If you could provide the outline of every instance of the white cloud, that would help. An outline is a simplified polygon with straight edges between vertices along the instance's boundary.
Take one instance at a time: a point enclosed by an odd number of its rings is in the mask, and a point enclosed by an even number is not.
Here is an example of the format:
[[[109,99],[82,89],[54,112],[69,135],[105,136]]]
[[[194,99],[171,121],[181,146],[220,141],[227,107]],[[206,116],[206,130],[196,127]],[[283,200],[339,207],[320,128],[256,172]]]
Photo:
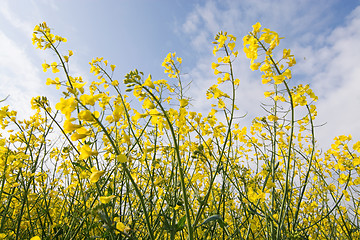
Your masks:
[[[318,129],[318,137],[323,141],[341,133],[352,133],[355,138],[360,138],[359,124],[355,123],[360,116],[356,108],[360,105],[359,84],[358,77],[360,73],[357,66],[360,58],[360,51],[358,41],[360,37],[359,8],[355,9],[345,22],[340,23],[341,20],[336,20],[338,25],[334,25],[334,17],[337,13],[333,7],[336,1],[330,0],[320,0],[315,2],[311,0],[300,1],[276,0],[266,1],[254,0],[242,1],[221,0],[217,1],[207,1],[202,5],[198,5],[189,13],[184,22],[177,31],[182,39],[188,38],[192,47],[189,51],[191,55],[198,56],[192,69],[187,70],[189,79],[194,82],[188,93],[195,98],[194,107],[203,110],[210,104],[205,99],[206,88],[217,82],[210,65],[216,58],[211,54],[213,37],[220,29],[238,36],[238,46],[240,53],[242,49],[242,36],[251,30],[251,25],[259,21],[266,27],[276,31],[282,36],[286,37],[279,48],[290,47],[297,58],[298,63],[292,71],[299,77],[295,80],[304,83],[310,82],[315,91],[321,97],[318,104],[319,112],[319,122],[328,122],[327,126]],[[23,9],[15,9],[12,1],[4,1],[0,8],[0,20],[5,20],[4,26],[0,33],[0,79],[2,87],[0,91],[0,99],[11,93],[11,98],[5,102],[23,113],[27,111],[31,97],[38,95],[51,95],[50,88],[44,85],[45,79],[39,64],[46,58],[50,62],[54,57],[50,51],[29,51],[33,49],[30,38],[34,19],[44,16],[45,8],[62,10],[62,5],[57,6],[53,1],[43,0],[41,5],[34,1],[23,1],[30,13],[26,16],[22,14]],[[235,66],[236,75],[241,81],[238,93],[238,104],[243,113],[251,113],[248,118],[263,113],[259,104],[265,100],[262,93],[265,87],[260,84],[260,75],[250,71],[249,62],[244,56],[240,56]],[[76,63],[77,55],[76,46],[71,65],[74,71],[85,78],[90,74]],[[83,34],[75,23],[70,25],[65,19],[63,23],[66,28],[73,28],[72,34]],[[85,44],[80,47],[79,56],[84,55],[84,49],[89,49],[89,45]],[[27,38],[26,45],[23,37]]]
[[[21,15],[22,9],[15,11],[14,6],[8,1],[4,1],[0,8],[0,17],[6,22],[5,26],[0,32],[0,82],[2,87],[0,89],[0,100],[9,95],[8,99],[0,105],[10,105],[12,109],[18,111],[18,115],[20,119],[30,116],[33,112],[30,107],[30,101],[32,97],[39,96],[47,96],[53,105],[57,102],[60,97],[60,92],[55,90],[54,86],[45,86],[47,76],[52,78],[56,77],[49,69],[48,73],[43,73],[41,65],[45,60],[50,63],[58,59],[51,50],[43,51],[35,48],[32,44],[31,40],[33,28],[38,22],[34,23],[34,19],[38,18],[37,14],[42,11],[40,7],[56,9],[57,7],[53,1],[44,0],[41,7],[38,6],[39,2],[34,1],[24,2],[25,6],[32,10],[25,16]],[[78,76],[89,77],[88,69],[85,71],[79,66],[77,52],[74,51],[75,55],[71,59],[71,75]],[[59,73],[58,77],[63,77],[63,73]],[[87,61],[84,65],[88,66]]]
[[[303,84],[310,83],[315,92],[320,98],[317,105],[319,114],[317,124],[328,122],[325,126],[317,129],[317,137],[321,147],[328,147],[334,136],[342,134],[352,134],[355,139],[360,140],[360,124],[357,123],[360,118],[360,113],[357,109],[360,105],[360,69],[358,65],[360,58],[360,46],[357,42],[360,38],[360,7],[356,8],[343,23],[336,19],[338,25],[334,27],[333,11],[334,1],[320,1],[315,4],[311,1],[294,2],[290,1],[241,1],[241,3],[232,1],[222,2],[211,1],[202,6],[197,6],[189,15],[183,26],[183,31],[191,41],[195,51],[201,52],[196,64],[190,73],[194,82],[191,95],[196,96],[194,106],[203,111],[209,104],[204,100],[206,89],[216,82],[216,78],[212,73],[211,62],[215,61],[215,57],[205,51],[200,51],[199,48],[208,50],[214,34],[221,30],[229,31],[238,37],[239,50],[242,50],[241,39],[256,21],[260,21],[264,26],[276,31],[286,37],[279,49],[284,46],[292,48],[298,63],[293,70],[297,78],[292,80]],[[238,103],[244,111],[250,113],[249,118],[259,114],[265,114],[260,110],[259,103],[265,101],[262,93],[264,89],[260,82],[260,76],[253,73],[249,70],[249,61],[241,56],[236,67],[241,83],[238,93]]]
[[[38,67],[33,65],[22,46],[19,46],[2,32],[0,32],[0,78],[3,87],[0,90],[1,99],[9,95],[11,96],[4,102],[2,104],[10,105],[14,109],[18,111],[22,118],[24,116],[31,114],[30,105],[31,96],[36,96],[40,94],[43,84],[41,79],[39,76],[39,72]]]
[[[197,14],[193,13],[191,13],[187,18],[185,23],[184,23],[182,27],[184,32],[187,33],[193,33],[197,30],[199,22],[199,16]]]
[[[14,30],[10,32],[0,31],[0,79],[2,87],[0,89],[0,98],[2,99],[9,95],[9,98],[4,102],[2,102],[1,106],[6,105],[10,105],[13,110],[17,110],[20,118],[23,118],[31,114],[30,105],[31,95],[37,96],[41,87],[39,80],[37,67],[34,66],[28,56],[25,50],[26,46],[21,41],[23,38],[22,34],[27,31],[29,27],[13,15],[8,6],[6,0],[0,9],[1,16],[7,20],[6,28]],[[30,36],[29,34],[29,43],[31,43]]]
[[[358,122],[360,118],[360,111],[358,110],[360,106],[360,69],[358,66],[360,59],[360,45],[358,44],[360,37],[360,7],[357,7],[349,16],[345,24],[334,29],[326,39],[322,48],[318,48],[309,46],[305,48],[307,60],[298,65],[302,72],[306,74],[306,78],[310,81],[314,90],[320,97],[318,104],[317,104],[319,111],[318,123],[322,123],[327,122],[327,124],[317,130],[319,141],[324,145],[329,146],[335,136],[343,134],[345,135],[352,134],[355,140],[360,140],[360,126]],[[303,48],[299,47],[296,51],[301,52]]]

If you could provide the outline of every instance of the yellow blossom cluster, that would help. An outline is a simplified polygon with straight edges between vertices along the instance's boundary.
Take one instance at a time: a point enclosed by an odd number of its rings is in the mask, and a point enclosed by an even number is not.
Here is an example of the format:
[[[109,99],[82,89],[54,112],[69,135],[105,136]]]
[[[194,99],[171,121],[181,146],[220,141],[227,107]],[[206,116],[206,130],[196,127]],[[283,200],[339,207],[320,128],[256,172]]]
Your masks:
[[[188,84],[183,79],[181,69],[182,59],[169,52],[162,64],[167,79],[157,79],[136,69],[125,75],[123,83],[115,79],[116,67],[100,56],[89,61],[91,76],[86,82],[81,76],[72,76],[69,69],[71,50],[62,55],[57,45],[67,39],[52,34],[45,22],[34,28],[33,43],[39,48],[54,51],[58,59],[51,64],[42,64],[44,72],[51,68],[53,73],[64,72],[64,77],[47,78],[46,84],[55,86],[62,94],[53,110],[47,97],[33,97],[30,105],[37,112],[27,120],[17,120],[17,113],[6,106],[0,107],[0,125],[3,130],[0,135],[0,239],[82,239],[86,238],[117,239],[353,239],[359,239],[358,223],[360,219],[359,195],[360,173],[360,141],[355,142],[350,134],[337,136],[328,151],[320,151],[315,137],[317,109],[315,104],[318,99],[308,84],[294,85],[290,68],[297,64],[289,48],[276,53],[281,38],[276,33],[256,23],[250,33],[243,38],[244,53],[250,60],[250,69],[262,72],[262,81],[267,87],[264,95],[271,104],[262,106],[266,113],[253,119],[251,126],[246,126],[236,105],[236,95],[240,81],[236,76],[233,65],[239,54],[234,36],[225,32],[218,33],[215,37],[213,54],[217,57],[208,69],[214,71],[215,81],[206,92],[206,97],[211,103],[207,114],[191,111],[193,101],[186,94]]]

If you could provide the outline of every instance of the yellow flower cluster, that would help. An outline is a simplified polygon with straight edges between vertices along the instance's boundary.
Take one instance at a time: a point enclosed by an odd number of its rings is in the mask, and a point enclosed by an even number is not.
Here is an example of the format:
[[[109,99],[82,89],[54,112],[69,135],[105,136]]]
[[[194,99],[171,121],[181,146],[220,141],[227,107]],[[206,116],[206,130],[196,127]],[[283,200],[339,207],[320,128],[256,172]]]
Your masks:
[[[244,51],[246,55],[251,61],[250,67],[253,71],[260,69],[261,72],[263,72],[262,79],[262,84],[267,84],[273,80],[275,84],[280,84],[287,79],[291,79],[292,76],[289,68],[296,64],[295,58],[290,53],[290,49],[283,49],[283,55],[282,60],[287,60],[287,67],[284,71],[284,66],[279,64],[275,63],[272,57],[274,48],[279,45],[280,39],[277,33],[266,28],[261,30],[261,23],[256,23],[253,27],[253,31],[251,32],[243,38]],[[258,59],[259,50],[265,51],[265,60],[262,62],[254,62]],[[268,47],[265,45],[268,44]]]
[[[51,68],[53,74],[63,71],[66,77],[47,78],[46,85],[53,85],[63,93],[52,111],[47,97],[34,97],[30,104],[37,112],[27,120],[18,120],[16,112],[5,106],[0,108],[0,124],[2,131],[0,137],[0,195],[1,203],[0,239],[76,239],[91,238],[114,239],[299,239],[359,239],[360,232],[354,230],[360,220],[359,188],[360,180],[360,141],[354,142],[351,136],[341,135],[335,138],[330,150],[321,151],[315,138],[316,96],[308,85],[294,85],[290,69],[297,63],[289,48],[276,52],[281,38],[274,32],[256,23],[250,33],[243,38],[245,55],[250,59],[250,69],[262,71],[262,83],[267,84],[265,93],[267,104],[262,105],[266,114],[254,118],[250,126],[244,126],[241,113],[235,105],[239,80],[236,76],[233,62],[237,60],[236,37],[222,31],[215,37],[213,54],[217,57],[208,70],[214,71],[215,81],[206,92],[206,98],[213,101],[207,114],[191,111],[192,101],[186,94],[187,86],[180,71],[182,59],[171,53],[166,56],[162,65],[167,79],[154,79],[152,75],[135,70],[127,73],[122,83],[113,78],[116,67],[100,56],[89,62],[93,80],[86,82],[80,77],[73,77],[68,66],[73,52],[69,50],[65,56],[59,52],[58,43],[66,40],[52,34],[45,22],[35,28],[33,41],[37,48],[54,50],[58,60],[42,64],[44,72]],[[273,57],[280,56],[280,61]]]
[[[55,45],[57,45],[57,43],[63,42],[67,42],[67,39],[57,35],[52,34],[50,29],[45,22],[35,26],[32,40],[34,45],[35,45],[40,49],[45,50],[48,48],[55,48]]]
[[[182,59],[176,56],[176,53],[169,53],[164,60],[162,64],[162,65],[165,69],[164,72],[167,73],[169,78],[178,78],[179,75],[178,74],[180,73],[179,66],[182,62]],[[176,57],[176,59],[174,58]]]

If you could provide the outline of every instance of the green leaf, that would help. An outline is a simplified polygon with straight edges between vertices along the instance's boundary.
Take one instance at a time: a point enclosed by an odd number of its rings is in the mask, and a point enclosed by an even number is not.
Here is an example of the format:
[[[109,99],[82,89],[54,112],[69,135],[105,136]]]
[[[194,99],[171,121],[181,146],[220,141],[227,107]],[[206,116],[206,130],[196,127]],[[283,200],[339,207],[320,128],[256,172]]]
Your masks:
[[[213,221],[218,221],[219,224],[222,229],[224,229],[225,232],[228,237],[230,234],[227,229],[226,226],[227,224],[225,223],[220,215],[216,214],[217,215],[213,215],[209,217],[205,220],[203,220],[205,221],[196,227],[198,227]]]
[[[210,222],[220,220],[222,221],[222,219],[220,215],[216,214],[217,215],[213,215],[204,220],[205,221],[198,226],[201,226]]]
[[[0,102],[2,102],[6,101],[9,96],[9,95],[4,99],[0,100]]]
[[[178,231],[182,230],[184,228],[186,220],[186,215],[185,215],[181,218],[180,218],[179,222],[176,224],[177,230]]]

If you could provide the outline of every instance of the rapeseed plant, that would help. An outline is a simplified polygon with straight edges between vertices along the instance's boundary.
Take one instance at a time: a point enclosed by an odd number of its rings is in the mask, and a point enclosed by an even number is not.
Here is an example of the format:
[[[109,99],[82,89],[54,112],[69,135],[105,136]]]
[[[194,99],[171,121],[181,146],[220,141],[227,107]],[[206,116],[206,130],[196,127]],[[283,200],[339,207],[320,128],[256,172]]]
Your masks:
[[[317,115],[316,106],[317,97],[308,85],[293,85],[291,69],[297,63],[290,49],[283,49],[281,59],[273,58],[281,39],[277,33],[256,23],[252,31],[243,38],[243,50],[250,61],[250,69],[262,72],[261,81],[269,88],[263,94],[273,104],[265,108],[264,116],[255,117],[250,128],[242,126],[237,116],[236,95],[240,80],[235,76],[233,63],[239,55],[236,37],[226,32],[220,32],[215,36],[213,54],[218,58],[210,65],[218,81],[206,91],[206,98],[215,101],[207,115],[190,111],[191,98],[185,95],[181,69],[182,59],[174,53],[168,53],[162,64],[169,80],[156,80],[135,69],[126,75],[122,84],[113,78],[116,66],[99,56],[90,62],[90,69],[96,80],[88,83],[79,76],[72,76],[68,66],[74,53],[71,49],[63,56],[58,47],[67,39],[53,34],[45,22],[34,28],[33,43],[40,49],[53,51],[58,59],[50,64],[41,64],[45,73],[49,68],[58,77],[46,79],[46,83],[62,91],[62,95],[54,110],[46,97],[34,97],[31,103],[36,112],[29,120],[17,120],[16,112],[5,106],[0,109],[0,125],[9,135],[0,137],[0,195],[1,203],[0,239],[228,239],[356,239],[360,237],[359,224],[360,142],[352,143],[352,136],[338,136],[329,150],[322,153],[316,146],[314,121]],[[128,94],[132,94],[141,104],[133,104]]]

